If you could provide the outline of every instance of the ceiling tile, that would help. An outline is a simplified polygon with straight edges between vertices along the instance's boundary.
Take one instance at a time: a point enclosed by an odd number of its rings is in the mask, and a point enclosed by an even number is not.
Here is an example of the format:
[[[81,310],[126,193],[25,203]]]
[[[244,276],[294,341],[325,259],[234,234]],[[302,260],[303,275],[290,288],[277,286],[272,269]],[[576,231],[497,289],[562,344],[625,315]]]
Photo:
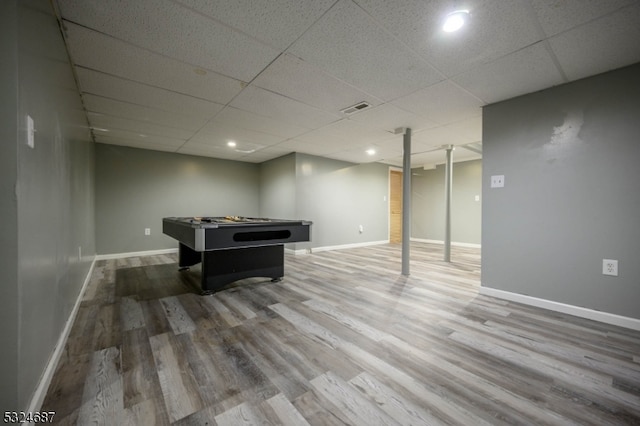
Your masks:
[[[260,115],[311,129],[320,127],[339,119],[338,114],[330,114],[319,109],[309,106],[297,101],[269,91],[250,85],[232,101],[231,106]]]
[[[335,0],[274,0],[264,1],[256,4],[255,0],[177,0],[180,2],[204,14],[239,30],[281,50],[285,49],[298,38],[335,3]]]
[[[229,141],[233,141],[237,143],[238,148],[243,150],[254,149],[254,145],[262,147],[272,145],[281,142],[283,138],[265,133],[253,131],[249,129],[241,128],[226,123],[210,122],[194,135],[192,140],[197,141],[206,141],[214,145],[226,147]]]
[[[357,113],[349,116],[349,119],[369,127],[386,131],[391,132],[398,128],[410,128],[413,130],[420,130],[437,126],[437,123],[429,119],[408,111],[406,111],[390,103],[386,103]]]
[[[89,113],[100,113],[117,117],[121,117],[139,121],[143,121],[196,132],[207,122],[208,118],[199,117],[171,112],[111,99],[99,96],[84,93],[83,98],[84,104]]]
[[[118,145],[134,147],[146,149],[166,151],[175,151],[186,142],[184,140],[180,140],[161,137],[152,137],[144,138],[132,132],[120,131],[116,131],[107,133],[94,131],[96,142],[101,143]]]
[[[95,113],[89,113],[88,117],[92,127],[96,127],[111,130],[124,130],[146,136],[158,136],[167,137],[173,139],[177,139],[186,140],[193,135],[193,131],[179,129],[142,121],[138,121],[125,118]]]
[[[456,134],[467,143],[470,142],[478,142],[482,140],[482,116],[480,113],[479,115],[448,124],[444,126],[447,130]]]
[[[154,53],[121,41],[101,33],[70,23],[66,23],[67,36],[72,42],[72,56],[76,64],[88,68],[130,80],[223,104],[227,103],[241,91],[244,86],[240,81]],[[94,52],[100,52],[99,56]]]
[[[266,147],[253,153],[242,156],[240,160],[250,162],[259,163],[277,158],[288,154],[292,152],[291,150],[278,147]]]
[[[213,121],[216,123],[225,123],[237,127],[252,130],[258,132],[265,133],[283,138],[290,138],[307,132],[309,129],[297,125],[263,116],[247,111],[232,107],[225,107],[221,112],[217,114]]]
[[[289,139],[278,144],[274,148],[280,148],[284,150],[289,150],[292,152],[296,152],[320,156],[324,156],[339,151],[342,146],[341,144],[318,143],[314,141],[305,141],[297,139]]]
[[[82,68],[77,68],[76,72],[78,76],[81,90],[84,93],[92,94],[138,105],[204,118],[211,118],[222,109],[222,105],[215,103],[150,86]]]
[[[452,122],[480,114],[480,108],[484,103],[480,100],[450,81],[444,81],[404,97],[393,102],[394,105],[441,124]]]
[[[492,103],[539,90],[540,87],[548,87],[564,83],[563,78],[547,49],[544,42],[540,42],[486,64],[480,65],[473,70],[464,73],[452,79],[456,83],[487,103]]]
[[[182,146],[175,152],[182,154],[202,156],[232,160],[239,160],[244,154],[226,148],[199,143],[193,141],[189,141]]]
[[[60,3],[62,17],[67,20],[80,23],[85,26],[148,50],[235,78],[246,82],[250,81],[278,55],[278,51],[239,31],[234,30],[190,9],[167,0],[140,0],[124,2],[116,0],[89,1],[83,0],[65,0]]]
[[[623,7],[634,3],[637,0],[556,0],[552,1],[548,0],[529,0],[546,35],[551,36],[555,35],[609,14]]]
[[[386,101],[394,99],[441,80],[442,76],[426,62],[410,51],[401,43],[380,27],[360,8],[349,0],[343,0],[335,6],[290,48],[289,52],[322,69],[326,72],[374,96]]]
[[[446,76],[451,77],[484,63],[518,50],[540,40],[541,36],[537,29],[535,19],[526,3],[521,1],[487,0],[466,0],[457,6],[446,0],[355,0],[390,32]],[[458,9],[468,9],[471,15],[468,24],[456,33],[446,33],[441,29],[446,14]]]
[[[412,135],[412,140],[428,148],[439,147],[443,145],[455,145],[464,144],[481,140],[481,118],[479,117],[437,127],[418,132]]]
[[[372,105],[380,104],[379,100],[327,74],[320,69],[292,55],[286,54],[281,56],[268,67],[253,81],[253,85],[281,94],[288,97],[335,114],[339,114],[341,110],[365,100]]]
[[[337,140],[341,139],[345,142],[349,142],[351,140],[357,140],[357,139],[374,141],[387,139],[392,136],[388,131],[367,127],[362,124],[347,118],[328,125],[319,130]]]
[[[464,145],[482,141],[481,106],[562,83],[640,62],[640,3],[636,0],[462,0],[456,7],[471,10],[471,22],[458,33],[446,34],[441,31],[442,18],[451,10],[451,0],[271,0],[267,2],[211,0],[55,0],[63,19],[63,31],[96,140],[103,142],[252,162],[258,162],[293,151],[351,161],[372,161],[362,155],[365,147],[376,147],[375,161],[402,165],[402,135],[391,134],[398,127],[411,127],[414,152],[428,151],[445,144]],[[339,110],[365,100],[373,107],[345,117]],[[412,155],[412,163],[432,161],[444,154],[422,153]],[[232,151],[225,144],[231,138],[251,149],[252,153]],[[454,154],[454,162],[477,154],[460,148]],[[110,127],[111,132],[100,131],[99,124]],[[58,74],[62,68],[54,66],[51,71]]]
[[[640,2],[635,2],[635,4],[612,14],[549,39],[551,46],[569,79],[574,80],[621,67],[640,61]],[[601,36],[606,33],[606,37]]]

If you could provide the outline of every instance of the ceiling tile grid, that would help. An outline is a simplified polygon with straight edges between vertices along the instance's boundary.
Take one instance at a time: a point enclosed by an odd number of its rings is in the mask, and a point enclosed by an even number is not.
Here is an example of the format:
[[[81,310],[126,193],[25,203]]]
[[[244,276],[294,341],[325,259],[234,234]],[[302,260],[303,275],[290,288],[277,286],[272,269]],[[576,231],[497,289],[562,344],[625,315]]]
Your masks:
[[[233,107],[227,106],[214,117],[213,122],[222,125],[226,124],[280,137],[286,139],[294,137],[309,131],[309,129],[296,124],[289,123]]]
[[[71,55],[76,65],[95,70],[99,70],[104,73],[130,80],[223,104],[227,103],[241,91],[244,86],[240,81],[164,56],[151,52],[98,32],[87,29],[71,23],[66,23],[67,36],[74,40],[79,40],[72,45]]]
[[[557,67],[544,42],[538,42],[511,54],[482,65],[453,78],[451,80],[487,104],[496,102],[535,91],[541,87],[549,87],[564,83],[564,79]]]
[[[395,128],[413,128],[414,166],[442,161],[441,145],[456,144],[455,162],[480,157],[480,153],[462,148],[475,143],[481,153],[481,110],[482,106],[635,63],[640,59],[640,3],[636,0],[463,0],[456,7],[470,10],[469,22],[459,32],[444,34],[441,21],[454,7],[449,0],[271,0],[267,2],[214,0],[55,0],[90,125],[97,142],[252,162],[266,161],[293,151],[354,162],[379,162],[402,165],[402,134],[393,135]],[[348,116],[340,111],[364,100],[372,106]],[[235,150],[225,145],[232,138],[238,145]],[[366,148],[376,148],[376,155],[365,154]]]
[[[60,2],[62,14],[65,19],[93,29],[145,49],[238,79],[242,81],[249,82],[279,54],[277,50],[239,31],[232,31],[228,27],[169,0],[143,0],[129,1],[107,0],[96,1],[76,0],[65,0]]]
[[[289,48],[288,52],[311,63],[343,81],[360,88],[368,94],[387,101],[392,100],[442,80],[443,76],[421,58],[408,50],[405,46],[378,25],[360,8],[350,0],[342,0],[317,23]]]
[[[338,112],[331,114],[322,110],[312,107],[282,95],[253,86],[249,86],[233,100],[230,105],[234,107],[260,115],[281,121],[310,129],[316,129],[340,119]]]
[[[417,91],[411,94],[391,102],[398,107],[414,113],[428,118],[439,124],[443,124],[477,115],[480,113],[480,107],[484,105],[482,101],[450,80],[447,80],[442,82]]]
[[[203,127],[208,120],[208,118],[165,111],[154,108],[121,101],[85,93],[83,96],[84,104],[89,115],[93,113],[97,113],[134,120],[162,125],[169,123],[174,127],[178,129],[190,130],[194,132]]]
[[[334,114],[361,101],[365,101],[374,106],[380,104],[382,101],[357,89],[349,84],[343,82],[301,59],[289,54],[283,54],[260,74],[252,83],[256,86],[285,96]]]
[[[631,5],[638,2],[635,0],[529,0],[546,35],[550,37],[566,31],[617,11],[626,6]]]
[[[549,42],[559,61],[570,80],[575,80],[635,63],[640,61],[640,2],[636,1],[633,5],[621,9],[614,13],[592,21],[587,25],[582,25],[571,30],[550,38]]]
[[[208,118],[212,117],[223,108],[223,105],[159,88],[115,77],[88,69],[78,68],[76,71],[79,79],[82,92],[143,106],[154,108],[169,112],[191,115],[198,117]]]
[[[253,0],[178,0],[179,2],[212,18],[228,25],[282,51],[292,44],[298,38],[334,4],[336,0],[275,0],[263,1],[258,4]]]

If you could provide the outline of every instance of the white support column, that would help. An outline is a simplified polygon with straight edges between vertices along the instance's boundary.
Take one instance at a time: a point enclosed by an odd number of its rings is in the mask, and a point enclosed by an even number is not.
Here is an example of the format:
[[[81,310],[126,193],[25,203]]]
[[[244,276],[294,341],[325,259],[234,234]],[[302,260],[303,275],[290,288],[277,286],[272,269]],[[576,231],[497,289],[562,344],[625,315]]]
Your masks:
[[[452,173],[453,169],[452,164],[452,153],[454,148],[452,144],[446,147],[446,158],[445,181],[445,229],[444,252],[444,262],[450,262],[451,242],[451,209],[452,187]]]
[[[403,139],[403,189],[402,212],[402,275],[409,276],[410,272],[410,247],[411,225],[411,152],[411,129],[406,127]]]

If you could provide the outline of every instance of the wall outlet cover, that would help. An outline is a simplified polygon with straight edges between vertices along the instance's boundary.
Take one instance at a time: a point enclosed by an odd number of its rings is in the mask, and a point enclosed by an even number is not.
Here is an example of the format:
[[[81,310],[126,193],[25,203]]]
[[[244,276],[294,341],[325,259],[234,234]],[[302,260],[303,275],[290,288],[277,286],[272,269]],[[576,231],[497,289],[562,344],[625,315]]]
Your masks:
[[[618,262],[617,260],[609,259],[603,259],[603,269],[602,271],[603,275],[614,276],[618,276]]]

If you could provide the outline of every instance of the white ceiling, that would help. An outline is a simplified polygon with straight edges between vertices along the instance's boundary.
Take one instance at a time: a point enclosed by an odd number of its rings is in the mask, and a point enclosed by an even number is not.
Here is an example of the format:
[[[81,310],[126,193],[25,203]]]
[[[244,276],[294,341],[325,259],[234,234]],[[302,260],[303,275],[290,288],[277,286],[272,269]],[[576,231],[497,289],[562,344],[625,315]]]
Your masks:
[[[412,166],[431,165],[444,162],[443,145],[457,145],[454,156],[457,161],[481,158],[481,108],[485,105],[624,66],[640,62],[640,0],[174,0],[55,0],[95,142],[259,163],[294,151],[359,163],[377,161],[395,165],[402,165],[402,135],[392,133],[396,128],[412,128]],[[456,34],[441,31],[443,17],[454,9],[469,9],[471,21]],[[340,111],[364,100],[372,107],[348,116]],[[235,150],[226,146],[229,139],[238,142]],[[364,153],[369,147],[378,151],[372,157]]]

